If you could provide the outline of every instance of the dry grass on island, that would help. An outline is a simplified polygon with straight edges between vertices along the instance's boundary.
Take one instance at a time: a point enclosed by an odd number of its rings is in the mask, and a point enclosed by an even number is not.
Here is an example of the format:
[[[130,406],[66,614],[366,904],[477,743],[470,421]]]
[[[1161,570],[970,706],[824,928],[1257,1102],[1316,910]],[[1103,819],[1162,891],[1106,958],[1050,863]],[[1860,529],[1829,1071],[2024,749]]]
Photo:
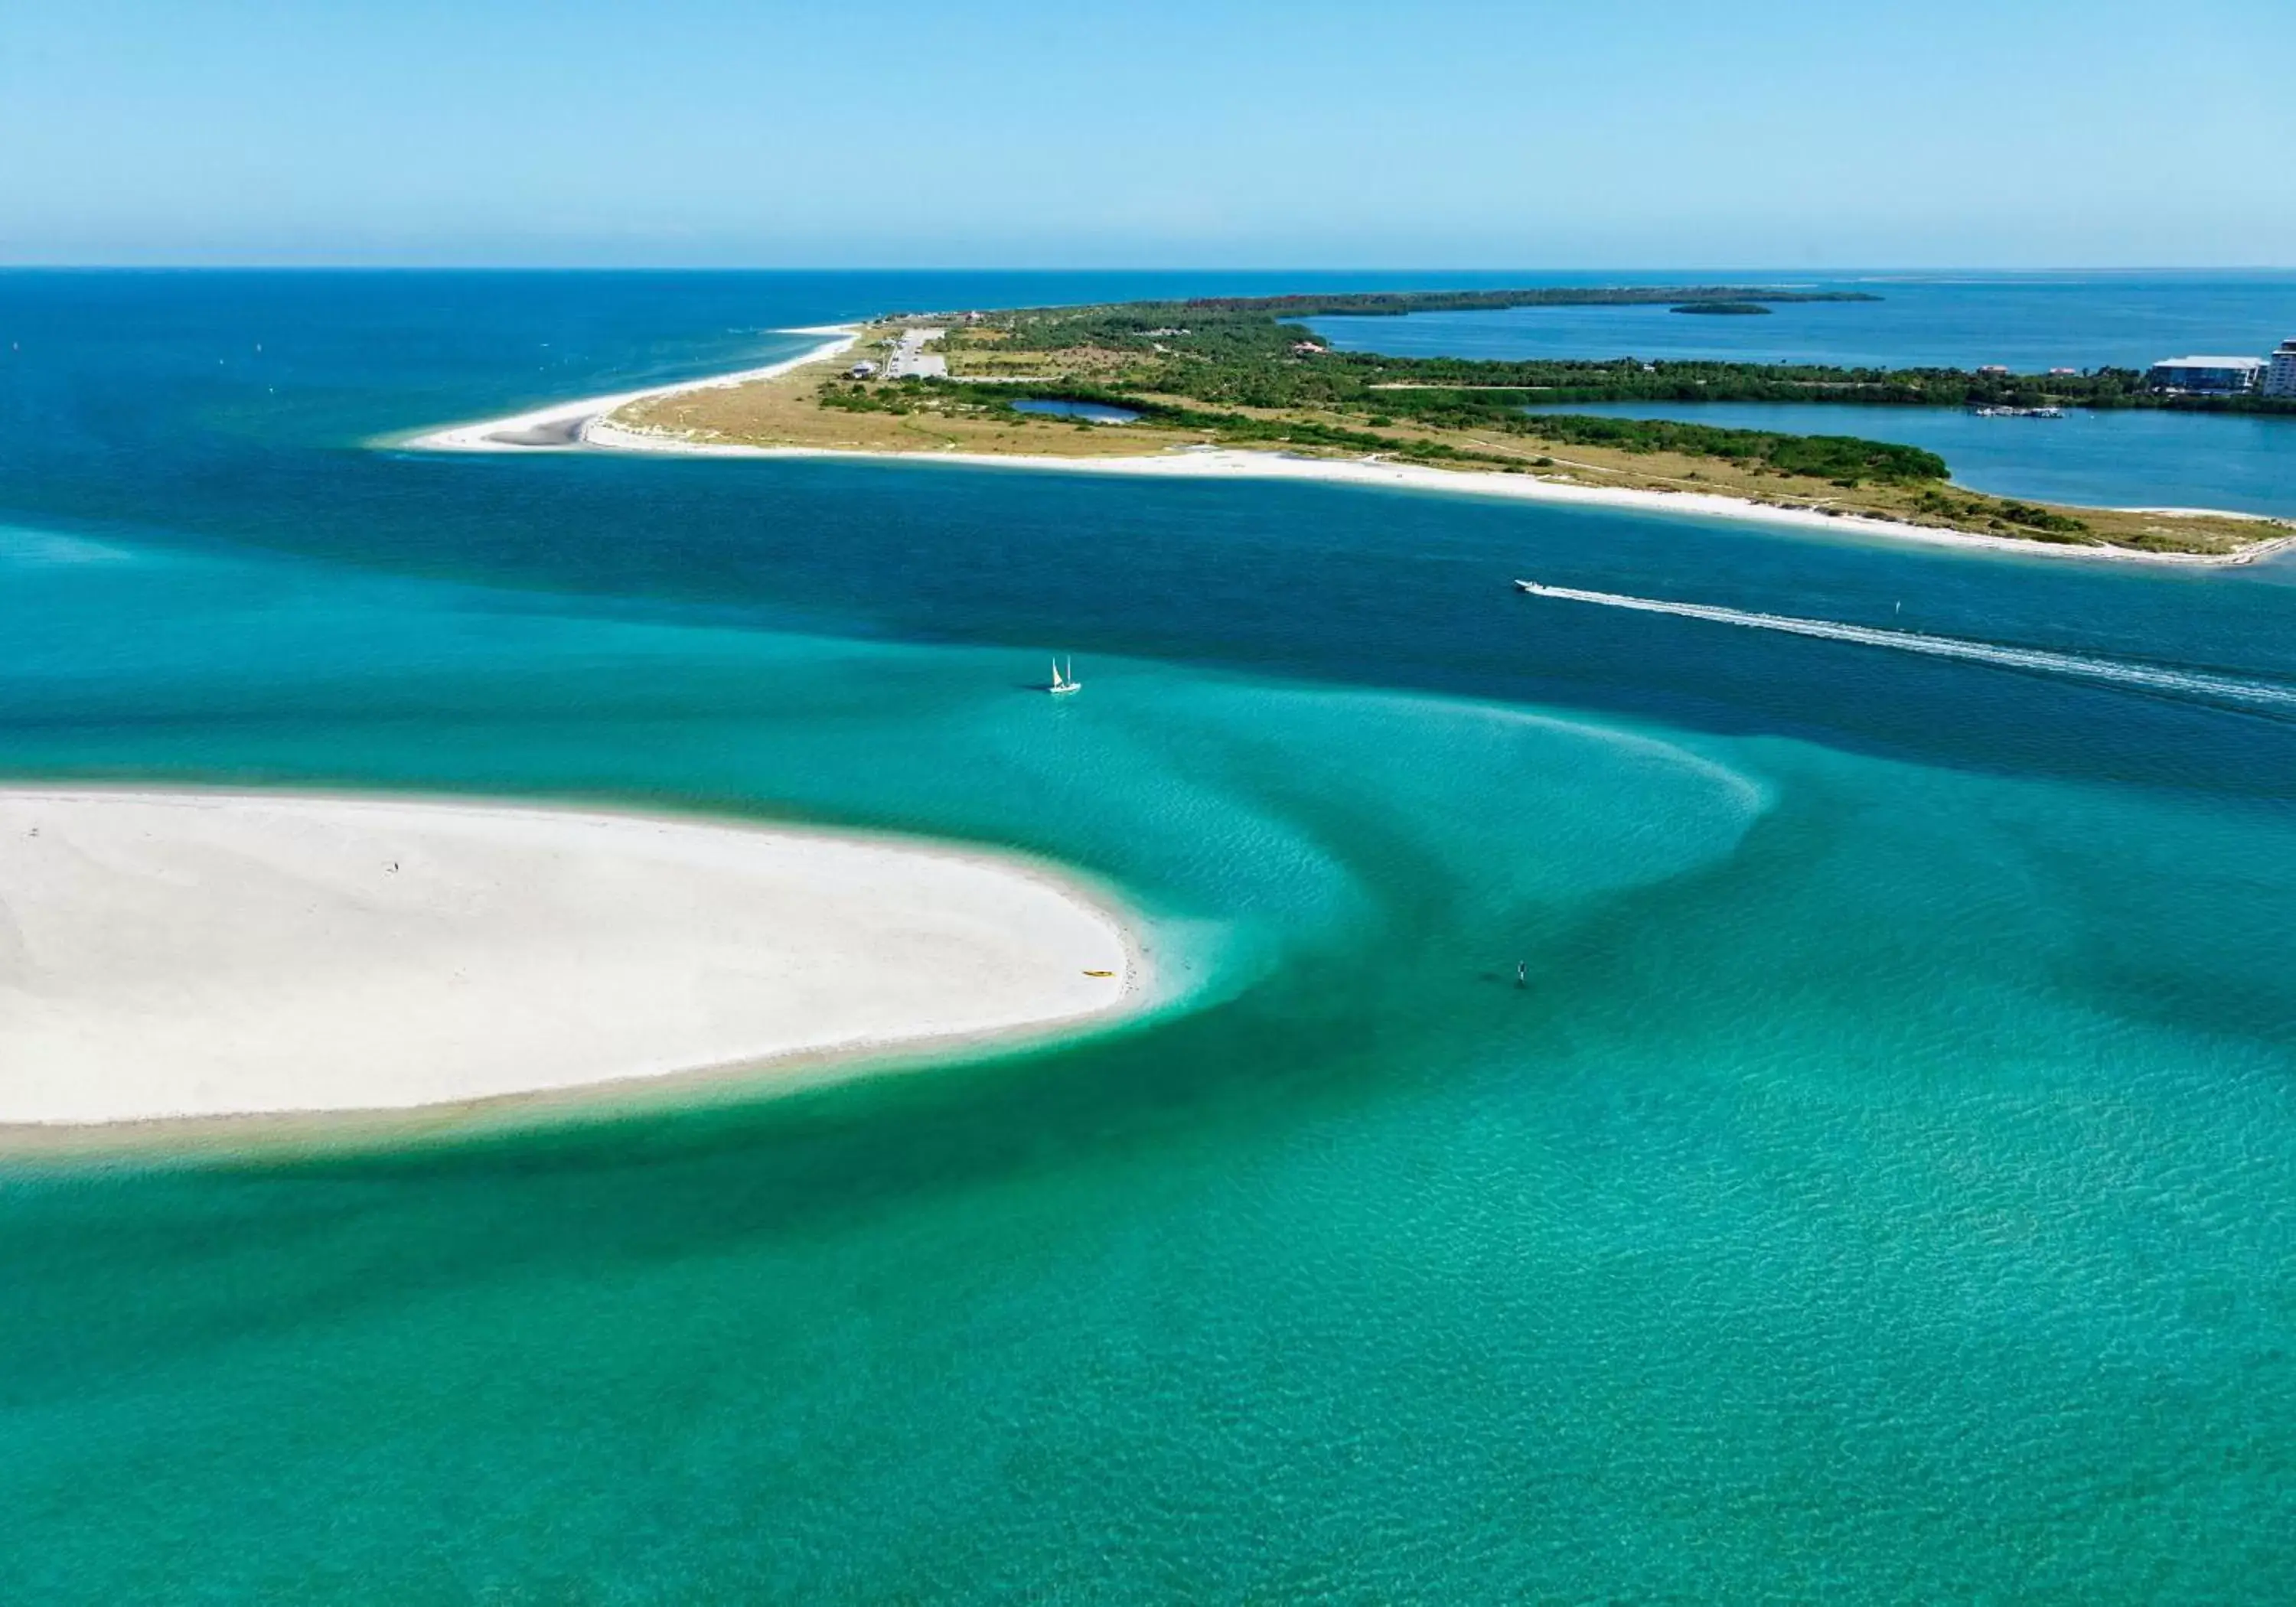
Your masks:
[[[1149,422],[1111,427],[1032,417],[986,404],[1003,399],[1002,393],[983,389],[980,401],[956,388],[917,389],[914,404],[862,410],[824,406],[824,392],[857,389],[844,376],[859,352],[876,357],[900,333],[897,325],[865,329],[852,352],[826,357],[766,381],[715,389],[683,389],[627,403],[606,416],[607,426],[689,444],[873,454],[955,452],[1002,456],[1133,457],[1207,442],[1205,431],[1167,429]],[[903,387],[893,382],[857,388],[898,398]]]
[[[849,377],[857,358],[881,365],[898,348],[905,324],[865,325],[851,349],[750,384],[667,393],[624,405],[603,421],[610,437],[619,431],[685,445],[835,453],[936,454],[1079,461],[1152,457],[1190,448],[1225,447],[1359,463],[1368,459],[1456,472],[1512,475],[1561,488],[1719,498],[1809,515],[1879,520],[1918,529],[2077,548],[2234,559],[2278,545],[2296,531],[2288,522],[2215,513],[2091,508],[2004,499],[1935,480],[1843,481],[1718,455],[1561,443],[1494,429],[1446,429],[1329,407],[1225,406],[1213,416],[1191,398],[1132,387],[1117,393],[1102,390],[1127,371],[1130,353],[1086,346],[1054,352],[1009,348],[994,328],[964,330],[927,347],[946,354],[947,381]],[[1008,404],[1016,396],[1083,393],[1144,411],[1137,422],[1111,424],[1018,414]]]

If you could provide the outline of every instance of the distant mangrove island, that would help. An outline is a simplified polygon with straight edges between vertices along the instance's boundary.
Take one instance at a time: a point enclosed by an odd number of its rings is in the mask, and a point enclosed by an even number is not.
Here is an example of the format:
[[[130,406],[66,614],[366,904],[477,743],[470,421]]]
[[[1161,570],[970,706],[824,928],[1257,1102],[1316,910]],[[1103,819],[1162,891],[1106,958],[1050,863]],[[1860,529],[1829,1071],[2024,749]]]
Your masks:
[[[1758,307],[1767,304],[1876,302],[1883,298],[1863,291],[1813,291],[1734,286],[1627,286],[1623,287],[1536,287],[1495,290],[1294,294],[1258,298],[1204,298],[1177,303],[1136,304],[1282,319],[1322,316],[1388,316],[1440,311],[1502,310],[1532,307],[1665,305],[1678,310]]]

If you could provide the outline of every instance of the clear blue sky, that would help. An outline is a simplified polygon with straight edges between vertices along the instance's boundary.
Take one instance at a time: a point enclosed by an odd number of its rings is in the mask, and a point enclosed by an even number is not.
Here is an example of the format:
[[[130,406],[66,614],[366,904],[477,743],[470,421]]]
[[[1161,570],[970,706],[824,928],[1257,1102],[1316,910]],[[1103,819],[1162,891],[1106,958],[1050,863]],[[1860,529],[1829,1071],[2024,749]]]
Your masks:
[[[457,3],[433,0],[4,0],[0,17],[0,262],[1005,266],[1652,266],[2296,265],[2296,0],[1597,0],[1295,5],[1235,0],[991,0],[931,5],[873,0]]]

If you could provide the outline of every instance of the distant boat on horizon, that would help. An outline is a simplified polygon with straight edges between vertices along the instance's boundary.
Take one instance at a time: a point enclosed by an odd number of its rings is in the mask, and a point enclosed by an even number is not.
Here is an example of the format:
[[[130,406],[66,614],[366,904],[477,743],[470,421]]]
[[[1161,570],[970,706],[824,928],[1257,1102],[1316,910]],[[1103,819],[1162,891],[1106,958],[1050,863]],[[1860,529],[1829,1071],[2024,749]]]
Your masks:
[[[1052,661],[1053,678],[1047,691],[1055,695],[1072,693],[1080,689],[1080,683],[1073,677],[1073,659],[1070,660],[1065,669],[1056,656]]]

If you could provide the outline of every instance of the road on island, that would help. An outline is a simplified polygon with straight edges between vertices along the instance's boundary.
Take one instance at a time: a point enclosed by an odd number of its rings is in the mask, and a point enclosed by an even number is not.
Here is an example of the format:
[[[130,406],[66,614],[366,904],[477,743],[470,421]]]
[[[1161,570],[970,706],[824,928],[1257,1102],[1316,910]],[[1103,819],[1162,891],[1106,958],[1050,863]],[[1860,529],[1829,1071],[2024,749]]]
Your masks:
[[[907,328],[900,337],[888,364],[886,377],[891,381],[907,377],[947,378],[948,370],[946,357],[939,354],[927,354],[922,349],[926,344],[945,335],[946,328]]]

